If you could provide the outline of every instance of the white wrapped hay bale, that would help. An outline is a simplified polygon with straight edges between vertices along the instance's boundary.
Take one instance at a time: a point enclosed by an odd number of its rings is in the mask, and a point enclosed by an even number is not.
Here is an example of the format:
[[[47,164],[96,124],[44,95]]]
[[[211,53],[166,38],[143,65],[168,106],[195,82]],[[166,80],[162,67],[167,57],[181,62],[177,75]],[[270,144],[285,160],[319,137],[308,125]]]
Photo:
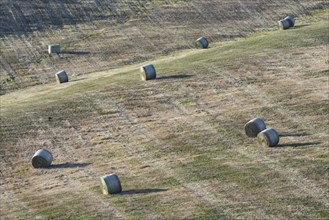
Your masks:
[[[141,67],[141,76],[142,80],[148,80],[155,79],[156,77],[156,71],[154,65],[150,64],[148,64]]]
[[[114,172],[113,174],[102,176],[100,179],[100,187],[102,191],[102,193],[106,195],[111,194],[116,194],[121,192],[122,190],[121,184],[119,179],[117,175]]]
[[[279,26],[280,29],[285,30],[290,28],[290,22],[288,20],[284,19],[283,19],[278,22]]]
[[[204,37],[201,37],[197,39],[195,43],[197,47],[204,48],[204,49],[208,48],[209,44],[208,40]]]
[[[272,128],[269,128],[264,130],[257,135],[257,139],[260,145],[267,147],[272,147],[276,146],[279,142],[279,136],[277,132],[277,131]]]
[[[288,16],[278,22],[279,26],[280,29],[285,30],[291,28],[289,27],[294,27],[295,23],[295,18],[291,16]]]
[[[253,138],[257,137],[258,134],[265,129],[266,129],[266,126],[263,120],[259,118],[254,118],[245,124],[245,132],[247,136]]]
[[[58,44],[51,44],[53,45],[48,45],[48,52],[49,54],[54,53],[60,53],[60,45]]]
[[[35,168],[46,168],[50,166],[52,162],[53,158],[51,152],[45,149],[40,149],[33,155],[32,160],[32,166]]]
[[[285,18],[284,19],[288,21],[290,25],[290,27],[294,27],[295,23],[295,18],[292,16],[288,16]]]
[[[67,73],[63,70],[61,71],[60,71],[55,74],[56,78],[56,81],[59,83],[63,83],[68,82],[68,77]]]

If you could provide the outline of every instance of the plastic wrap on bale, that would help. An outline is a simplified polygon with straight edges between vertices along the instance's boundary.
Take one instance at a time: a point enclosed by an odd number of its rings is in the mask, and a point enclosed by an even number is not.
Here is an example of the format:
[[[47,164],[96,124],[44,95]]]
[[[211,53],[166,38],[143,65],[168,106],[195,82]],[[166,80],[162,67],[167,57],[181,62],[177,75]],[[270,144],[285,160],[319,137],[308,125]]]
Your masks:
[[[118,176],[115,173],[111,173],[113,174],[102,176],[100,179],[100,186],[102,193],[106,195],[111,194],[116,194],[121,192],[122,190],[121,183]]]
[[[246,123],[244,127],[245,127],[245,132],[247,136],[253,138],[257,137],[258,134],[262,131],[266,129],[266,126],[263,120],[259,118],[255,118]]]
[[[257,136],[258,143],[262,146],[267,147],[276,147],[279,142],[279,135],[276,130],[272,128],[268,128],[259,133]]]
[[[197,47],[205,49],[208,48],[209,44],[208,40],[204,37],[201,37],[197,39],[195,43]]]
[[[156,77],[156,71],[154,65],[151,64],[147,64],[141,67],[141,79],[145,81],[149,80],[157,78]]]
[[[49,151],[45,149],[40,149],[33,155],[32,160],[32,166],[35,168],[46,168],[50,166],[52,162],[53,158],[52,153]]]
[[[69,78],[68,80],[68,76],[67,73],[63,70],[61,71],[60,71],[55,74],[56,78],[56,81],[59,83],[63,83],[68,82]]]

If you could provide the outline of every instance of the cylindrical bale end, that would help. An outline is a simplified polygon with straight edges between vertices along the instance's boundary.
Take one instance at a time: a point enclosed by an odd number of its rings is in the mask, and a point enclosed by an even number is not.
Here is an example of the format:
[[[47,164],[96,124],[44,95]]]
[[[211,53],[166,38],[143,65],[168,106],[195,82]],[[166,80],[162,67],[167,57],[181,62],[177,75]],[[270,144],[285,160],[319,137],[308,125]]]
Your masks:
[[[67,73],[63,70],[61,71],[60,71],[55,74],[56,78],[56,81],[59,83],[63,83],[68,82],[68,77]]]
[[[287,17],[283,19],[286,20],[289,22],[290,27],[294,27],[295,23],[295,18],[292,16],[287,16]]]
[[[48,52],[49,54],[54,53],[60,53],[60,45],[58,44],[51,44],[53,45],[48,45]]]
[[[279,28],[280,29],[285,30],[290,28],[290,21],[285,19],[283,19],[278,22]]]
[[[245,124],[245,132],[247,136],[253,138],[257,137],[258,134],[265,129],[266,129],[266,126],[263,120],[259,118],[254,118]]]
[[[111,194],[116,194],[122,192],[122,189],[120,181],[118,177],[114,172],[113,174],[107,175],[100,177],[100,187],[102,191],[102,193],[106,195]]]
[[[45,149],[40,149],[33,155],[32,160],[32,166],[35,168],[46,168],[50,166],[53,159],[51,152]]]
[[[204,48],[204,49],[208,48],[209,44],[208,40],[204,37],[201,37],[197,39],[195,43],[196,46],[200,48]]]
[[[148,80],[155,79],[156,77],[156,71],[154,65],[150,64],[148,64],[141,67],[141,79],[145,81]]]
[[[276,146],[279,142],[279,135],[276,130],[273,129],[273,128],[269,128],[264,130],[257,135],[257,139],[260,145],[267,147],[272,147]]]

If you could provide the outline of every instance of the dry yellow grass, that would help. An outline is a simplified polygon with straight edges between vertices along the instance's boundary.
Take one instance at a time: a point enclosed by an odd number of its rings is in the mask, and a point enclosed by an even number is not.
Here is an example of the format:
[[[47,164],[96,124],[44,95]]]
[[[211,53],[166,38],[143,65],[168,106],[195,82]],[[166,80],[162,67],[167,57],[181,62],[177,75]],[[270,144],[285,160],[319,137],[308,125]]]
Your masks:
[[[329,215],[328,182],[329,155],[328,150],[328,89],[327,22],[320,19],[284,32],[277,31],[260,33],[255,36],[234,42],[214,44],[209,50],[190,50],[155,60],[158,75],[157,80],[145,82],[140,80],[138,64],[111,71],[98,72],[80,77],[74,81],[59,85],[54,83],[20,90],[1,96],[1,140],[0,216],[4,219],[46,219],[269,219],[327,219]],[[261,116],[269,127],[275,127],[282,137],[278,148],[261,148],[254,140],[246,137],[243,126],[251,118]],[[123,189],[122,195],[103,196],[99,186],[99,177],[113,172],[119,174]],[[33,169],[30,161],[33,153],[41,147],[49,148],[55,157],[51,169]],[[326,11],[318,17],[329,15]]]
[[[288,0],[259,2],[255,1],[238,0],[224,1],[153,1],[123,2],[82,0],[78,2],[54,2],[50,3],[37,0],[27,2],[23,0],[3,0],[0,4],[0,46],[1,50],[0,57],[1,94],[7,91],[52,82],[54,74],[58,71],[64,69],[69,75],[74,77],[98,71],[140,62],[171,53],[178,50],[191,48],[198,37],[205,36],[212,43],[216,41],[225,41],[246,36],[258,30],[274,28],[278,20],[287,15],[309,15],[311,10],[328,6],[328,2],[324,0],[308,0],[292,1]],[[47,55],[47,45],[59,43],[63,53]]]

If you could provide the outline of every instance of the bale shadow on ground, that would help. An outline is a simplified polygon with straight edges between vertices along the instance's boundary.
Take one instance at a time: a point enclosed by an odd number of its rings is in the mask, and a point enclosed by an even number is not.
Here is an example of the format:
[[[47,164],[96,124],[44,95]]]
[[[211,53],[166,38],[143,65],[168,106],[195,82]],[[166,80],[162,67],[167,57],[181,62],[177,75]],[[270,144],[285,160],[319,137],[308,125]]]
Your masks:
[[[147,188],[149,189],[136,189],[123,191],[119,194],[124,195],[142,194],[145,194],[154,193],[167,191],[169,189],[156,189],[158,188],[151,189]]]
[[[86,79],[88,78],[81,78],[79,79],[69,80],[69,82],[74,82],[81,81]]]
[[[311,25],[307,24],[303,24],[305,25],[299,25],[295,26],[292,28],[291,29],[291,30],[296,29],[300,29]]]
[[[87,51],[62,51],[58,54],[65,54],[80,55],[86,55],[91,53]]]
[[[181,79],[188,78],[192,77],[192,75],[188,75],[184,74],[186,75],[179,75],[165,76],[161,76],[156,78],[157,80],[161,80],[176,79]]]
[[[50,169],[54,169],[69,168],[79,168],[88,166],[92,163],[63,163],[61,164],[54,164],[49,167]]]
[[[279,144],[273,148],[278,147],[276,148],[285,147],[300,147],[304,146],[317,145],[321,144],[323,142],[306,142],[302,143],[297,143],[283,144]]]
[[[283,132],[278,134],[280,135],[278,136],[283,137],[300,137],[309,136],[309,134],[307,133],[293,133]]]

